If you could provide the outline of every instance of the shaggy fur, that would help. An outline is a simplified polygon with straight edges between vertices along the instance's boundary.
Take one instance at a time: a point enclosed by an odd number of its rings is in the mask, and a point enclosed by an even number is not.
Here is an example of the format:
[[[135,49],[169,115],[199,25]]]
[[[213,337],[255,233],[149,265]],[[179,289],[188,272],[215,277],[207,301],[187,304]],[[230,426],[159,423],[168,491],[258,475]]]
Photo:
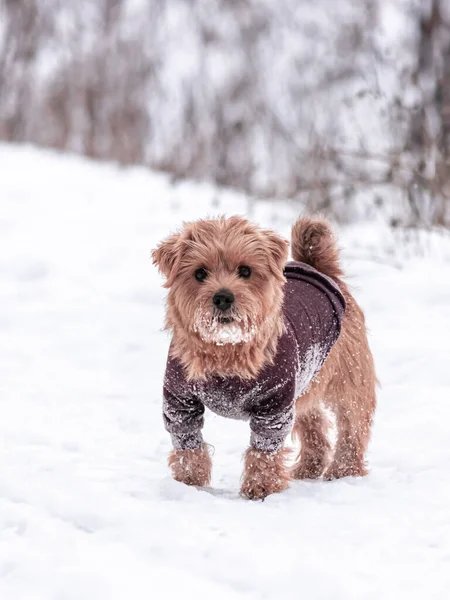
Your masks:
[[[327,417],[322,411],[313,408],[306,412],[300,411],[296,418],[293,434],[297,438],[301,445],[301,452],[295,465],[290,472],[293,479],[317,479],[321,477],[327,465],[329,464],[331,455],[331,445],[327,435],[330,423]]]
[[[286,465],[290,451],[285,449],[272,453],[259,451],[253,448],[248,448],[244,456],[244,473],[242,479],[241,493],[250,499],[256,500],[260,500],[271,494],[283,491],[289,487],[290,475],[289,470]]]
[[[206,443],[201,448],[197,449],[179,450],[173,450],[169,455],[168,464],[172,471],[173,476],[175,480],[189,485],[200,486],[205,486],[209,485],[211,478],[212,464]]]
[[[252,379],[274,358],[279,338],[283,331],[283,268],[287,258],[288,243],[273,232],[262,229],[239,217],[185,223],[181,231],[170,236],[153,253],[153,259],[167,279],[165,287],[169,288],[167,303],[166,325],[173,333],[171,354],[180,360],[190,380],[207,379],[209,375],[230,376]],[[340,336],[307,392],[296,400],[296,417],[293,434],[301,442],[301,452],[293,468],[286,468],[287,451],[263,452],[250,447],[245,454],[245,465],[241,491],[247,498],[258,499],[287,488],[289,479],[316,479],[322,476],[331,479],[347,476],[361,476],[367,473],[364,456],[369,439],[375,403],[375,374],[372,356],[368,345],[363,314],[343,281],[338,249],[328,223],[321,219],[300,218],[292,229],[292,253],[294,260],[309,264],[337,282],[347,303]],[[168,459],[175,479],[191,485],[207,485],[210,479],[211,461],[205,446],[197,450],[174,450]],[[211,301],[213,294],[220,288],[231,289],[239,301],[233,309],[233,317],[239,328],[236,343],[217,344],[208,339],[208,331],[213,332],[219,318]],[[335,412],[338,432],[334,455],[327,436],[329,423],[322,409],[323,403]],[[208,266],[208,278],[200,286],[193,276],[196,270]],[[237,274],[241,265],[252,267],[252,277],[244,281]]]

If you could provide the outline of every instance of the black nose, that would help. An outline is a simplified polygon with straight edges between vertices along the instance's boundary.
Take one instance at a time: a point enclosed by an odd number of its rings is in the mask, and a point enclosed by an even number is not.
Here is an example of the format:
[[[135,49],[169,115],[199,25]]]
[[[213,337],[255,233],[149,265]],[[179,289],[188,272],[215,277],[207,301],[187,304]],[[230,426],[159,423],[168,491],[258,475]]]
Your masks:
[[[235,299],[233,294],[231,291],[224,289],[220,289],[213,297],[213,303],[216,308],[224,312],[230,309]]]

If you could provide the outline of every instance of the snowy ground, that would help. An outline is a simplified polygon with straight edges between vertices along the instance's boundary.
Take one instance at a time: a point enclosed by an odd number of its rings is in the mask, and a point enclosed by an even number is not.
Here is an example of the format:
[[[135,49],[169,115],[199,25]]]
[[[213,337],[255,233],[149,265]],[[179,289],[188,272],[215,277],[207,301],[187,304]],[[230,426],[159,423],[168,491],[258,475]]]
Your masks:
[[[372,472],[365,480],[294,483],[289,491],[255,504],[238,497],[242,453],[248,440],[248,426],[208,414],[205,438],[215,446],[213,488],[199,491],[171,481],[165,464],[170,441],[161,424],[161,383],[169,338],[161,331],[164,295],[148,254],[157,241],[184,218],[245,210],[243,197],[188,183],[173,188],[166,178],[137,169],[126,171],[32,150],[4,147],[0,148],[0,594],[1,600],[109,600],[163,598],[199,598],[264,600],[445,599],[450,592],[450,242],[445,237],[428,235],[396,247],[395,240],[377,224],[341,232],[352,283],[367,314],[380,382],[379,404],[369,457]],[[286,234],[291,209],[257,204],[254,217]]]

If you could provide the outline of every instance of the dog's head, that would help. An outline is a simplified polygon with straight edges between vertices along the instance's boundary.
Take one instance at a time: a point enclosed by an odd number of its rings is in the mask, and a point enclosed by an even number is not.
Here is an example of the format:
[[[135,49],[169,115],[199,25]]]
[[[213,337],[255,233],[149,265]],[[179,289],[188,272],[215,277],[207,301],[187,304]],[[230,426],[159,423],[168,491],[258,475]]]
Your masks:
[[[182,230],[168,237],[152,253],[153,260],[167,280],[164,287],[169,288],[167,321],[168,327],[174,330],[181,328],[187,335],[199,337],[203,342],[222,345],[252,342],[260,330],[270,326],[270,321],[279,317],[284,281],[283,270],[287,257],[289,243],[272,231],[262,229],[242,218],[234,217],[185,223]]]

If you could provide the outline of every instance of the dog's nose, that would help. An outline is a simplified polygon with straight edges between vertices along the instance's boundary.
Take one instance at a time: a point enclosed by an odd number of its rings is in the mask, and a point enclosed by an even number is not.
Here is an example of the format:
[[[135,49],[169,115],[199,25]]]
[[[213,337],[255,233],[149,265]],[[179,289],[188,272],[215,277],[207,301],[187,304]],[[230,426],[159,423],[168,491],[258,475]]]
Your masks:
[[[230,309],[235,299],[233,294],[230,290],[222,289],[214,294],[213,299],[213,303],[216,308],[224,312]]]

